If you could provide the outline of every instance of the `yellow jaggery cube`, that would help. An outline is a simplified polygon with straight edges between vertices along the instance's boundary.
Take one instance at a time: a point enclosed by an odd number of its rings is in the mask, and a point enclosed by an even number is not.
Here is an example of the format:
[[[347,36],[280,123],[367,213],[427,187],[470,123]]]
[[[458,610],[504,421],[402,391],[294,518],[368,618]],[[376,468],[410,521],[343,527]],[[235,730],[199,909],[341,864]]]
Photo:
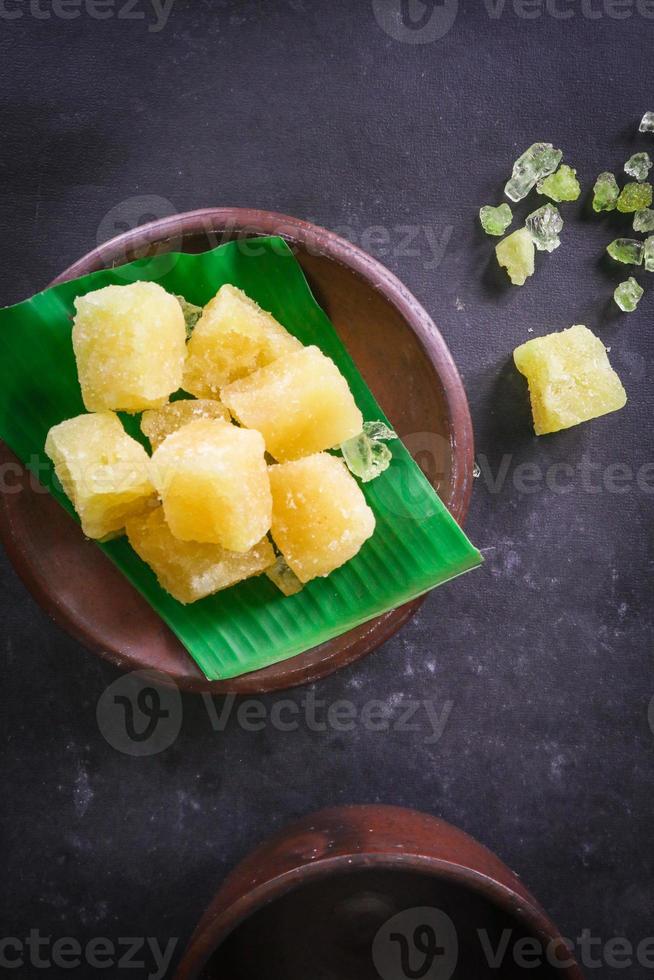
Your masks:
[[[227,422],[231,422],[231,416],[225,406],[215,399],[184,399],[179,401],[168,403],[159,409],[155,409],[144,412],[141,421],[141,430],[150,442],[153,451],[157,449],[167,436],[193,421],[200,419],[221,419]]]
[[[496,247],[496,253],[498,264],[506,270],[512,284],[522,286],[535,271],[535,244],[530,232],[526,227],[516,231],[501,241]]]
[[[271,525],[272,503],[264,441],[260,433],[215,420],[195,420],[168,436],[154,453],[152,459],[153,480],[162,501],[167,522],[173,535],[181,540],[217,544],[231,551],[247,552],[266,535]]]
[[[161,586],[182,604],[192,603],[265,571],[275,560],[274,551],[268,539],[264,538],[245,553],[228,551],[215,544],[181,541],[172,534],[166,522],[162,506],[149,513],[132,519],[127,524],[128,540],[135,551],[155,573]]]
[[[77,298],[72,336],[83,400],[88,411],[123,411],[133,413],[162,406],[181,387],[186,356],[186,334],[184,317],[179,301],[156,283],[136,282],[125,286],[111,285]]]
[[[103,540],[122,532],[128,519],[149,509],[157,502],[150,471],[150,460],[144,448],[126,433],[118,416],[109,412],[77,416],[54,426],[47,436],[45,451],[53,463],[57,477],[79,516],[84,533],[90,538]]]
[[[205,307],[188,344],[188,354],[183,383],[184,390],[199,397],[215,397],[223,387],[238,379],[243,378],[287,353],[302,348],[300,342],[285,329],[271,314],[264,311],[240,289],[226,283]]]
[[[363,419],[345,379],[334,363],[315,346],[310,346],[280,358],[246,378],[235,382],[222,391],[222,401],[241,424],[262,433],[269,453],[280,462],[301,458],[339,445],[362,431]]]
[[[340,459],[327,453],[320,453],[298,460],[270,466],[270,481],[273,497],[272,538],[290,568],[300,581],[305,583],[319,576],[326,576],[356,555],[365,541],[374,533],[375,518],[359,486]]]
[[[585,325],[575,325],[568,329],[528,341],[514,351],[514,360],[518,369],[528,380],[535,430],[537,436],[558,431],[620,409],[626,404],[627,396],[618,376],[611,366],[603,343]]]

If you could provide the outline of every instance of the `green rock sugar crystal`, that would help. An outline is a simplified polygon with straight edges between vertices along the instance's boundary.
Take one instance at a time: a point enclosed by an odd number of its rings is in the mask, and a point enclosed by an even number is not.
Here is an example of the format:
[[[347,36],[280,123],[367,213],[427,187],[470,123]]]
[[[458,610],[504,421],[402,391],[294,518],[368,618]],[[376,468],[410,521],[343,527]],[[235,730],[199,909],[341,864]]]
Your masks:
[[[635,213],[633,227],[635,231],[644,232],[654,231],[654,210],[650,209],[644,209]]]
[[[576,176],[576,170],[563,163],[555,173],[538,181],[537,188],[538,193],[546,196],[557,202],[574,201],[578,199],[581,193],[581,188]]]
[[[654,236],[649,236],[644,243],[644,266],[646,271],[650,272],[654,272]]]
[[[352,473],[364,482],[368,482],[376,478],[389,467],[392,457],[391,450],[385,445],[386,441],[397,438],[396,433],[381,421],[364,422],[363,432],[341,444],[340,448],[347,466]]]
[[[632,183],[626,184],[621,193],[617,203],[617,210],[624,213],[629,213],[649,208],[652,203],[652,185],[648,183]]]
[[[652,166],[652,159],[646,151],[634,154],[625,164],[624,169],[628,175],[633,177],[639,182],[645,181]]]
[[[614,299],[619,308],[624,312],[633,312],[637,307],[644,293],[643,289],[632,276],[627,280],[619,284],[614,293]]]
[[[607,252],[614,260],[624,264],[638,265],[639,266],[643,264],[644,244],[638,240],[621,238],[613,241],[607,248]]]
[[[489,206],[485,206],[480,209],[479,216],[481,224],[484,230],[488,235],[497,236],[503,236],[513,219],[513,214],[508,204],[503,203],[497,207]]]
[[[564,224],[563,220],[557,208],[551,204],[546,204],[528,216],[526,220],[526,224],[537,250],[551,252],[560,246],[561,242],[559,236]]]
[[[594,187],[593,209],[597,212],[615,210],[620,194],[620,188],[614,175],[609,172],[603,172],[598,177]]]
[[[562,151],[553,147],[552,143],[538,142],[529,147],[516,161],[513,167],[512,177],[505,186],[505,194],[510,200],[517,202],[524,199],[541,178],[545,177],[554,172],[558,166],[563,156]]]

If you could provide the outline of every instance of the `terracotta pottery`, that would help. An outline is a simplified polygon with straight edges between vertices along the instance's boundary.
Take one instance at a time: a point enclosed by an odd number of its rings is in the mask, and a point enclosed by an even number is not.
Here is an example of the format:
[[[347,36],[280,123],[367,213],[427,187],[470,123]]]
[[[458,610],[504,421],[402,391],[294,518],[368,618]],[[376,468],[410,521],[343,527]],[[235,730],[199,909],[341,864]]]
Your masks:
[[[87,254],[58,277],[55,283],[140,257],[172,250],[199,252],[238,237],[281,234],[294,250],[316,295],[389,418],[457,521],[463,522],[467,512],[473,480],[473,438],[468,406],[462,383],[445,343],[427,313],[403,285],[376,260],[331,232],[300,220],[264,211],[220,208],[173,216],[131,230]],[[290,660],[231,681],[209,683],[173,634],[129,583],[48,494],[39,490],[7,447],[0,443],[0,464],[8,465],[16,492],[0,494],[0,538],[22,580],[53,619],[87,647],[124,670],[152,669],[186,691],[247,694],[269,692],[315,681],[371,652],[395,633],[414,613],[422,600],[416,600]]]
[[[391,806],[336,807],[309,817],[288,828],[246,858],[226,880],[195,931],[174,977],[178,980],[305,980],[310,976],[354,980],[409,980],[410,976],[441,980],[532,977],[538,980],[584,980],[554,924],[519,879],[492,852],[457,828],[424,814]],[[521,962],[521,940],[535,939],[542,950],[541,965],[525,968]],[[500,968],[492,969],[487,957],[499,948],[504,930],[510,930],[506,956]],[[429,966],[424,924],[434,923],[431,952],[436,951],[431,971],[421,972],[420,967]],[[406,944],[411,969],[400,969],[399,945]]]

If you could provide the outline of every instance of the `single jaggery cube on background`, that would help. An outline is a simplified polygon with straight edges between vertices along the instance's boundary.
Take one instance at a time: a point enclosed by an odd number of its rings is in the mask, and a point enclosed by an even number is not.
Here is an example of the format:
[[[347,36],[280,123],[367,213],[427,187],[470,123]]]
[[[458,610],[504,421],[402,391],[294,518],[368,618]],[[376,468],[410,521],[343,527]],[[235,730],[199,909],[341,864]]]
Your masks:
[[[51,429],[46,440],[45,451],[54,464],[55,472],[66,494],[74,506],[87,537],[102,540],[121,534],[128,519],[149,509],[156,504],[156,496],[150,473],[150,460],[144,448],[126,433],[118,416],[109,412],[78,416],[58,424]]]
[[[214,397],[227,385],[250,374],[286,354],[301,348],[301,343],[284,328],[271,314],[264,311],[240,289],[226,283],[205,307],[188,344],[188,354],[183,383],[184,390],[199,397]]]
[[[262,539],[271,527],[272,503],[264,441],[260,433],[238,427],[220,420],[196,420],[168,436],[154,453],[152,459],[153,479],[163,504],[166,519],[173,535],[181,540],[217,544],[230,551],[246,552]]]
[[[165,519],[163,508],[159,506],[151,512],[129,520],[126,529],[130,545],[154,572],[161,586],[175,598],[185,604],[192,603],[229,587],[243,580],[262,573],[276,561],[271,543],[265,537],[248,551],[243,553],[228,551],[218,545],[183,541],[173,536]]]
[[[514,360],[517,368],[528,380],[535,431],[537,435],[552,433],[618,410],[626,404],[627,395],[618,376],[611,366],[603,342],[584,325],[575,325],[568,329],[528,341],[514,350]]]
[[[171,402],[158,409],[149,410],[143,413],[141,421],[141,430],[148,439],[153,451],[157,449],[167,436],[193,421],[200,419],[220,419],[231,423],[231,417],[227,408],[217,399],[184,399],[175,402]]]
[[[76,298],[72,338],[84,404],[89,411],[113,410],[134,413],[161,406],[181,387],[186,356],[186,333],[184,316],[178,300],[156,283],[136,282],[125,286],[111,285]]]
[[[298,460],[270,466],[270,481],[273,498],[272,538],[288,565],[300,581],[305,583],[319,576],[326,576],[356,555],[365,541],[374,533],[375,518],[359,486],[341,459],[326,453],[320,453]]]
[[[309,346],[279,359],[249,376],[223,389],[222,401],[241,424],[262,433],[268,453],[280,462],[298,459],[339,445],[362,431],[363,419],[345,379],[333,361],[314,346]]]

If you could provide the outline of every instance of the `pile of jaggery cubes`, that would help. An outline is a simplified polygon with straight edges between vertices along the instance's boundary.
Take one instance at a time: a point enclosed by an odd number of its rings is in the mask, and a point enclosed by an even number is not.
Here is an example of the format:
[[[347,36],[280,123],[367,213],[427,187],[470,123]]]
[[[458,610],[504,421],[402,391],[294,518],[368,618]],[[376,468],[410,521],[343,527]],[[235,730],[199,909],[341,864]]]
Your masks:
[[[194,602],[252,576],[265,572],[285,596],[294,594],[315,577],[327,575],[354,557],[375,529],[375,518],[352,471],[365,482],[386,469],[392,453],[385,444],[396,435],[381,422],[365,424],[346,380],[334,362],[315,346],[305,346],[236,286],[224,284],[204,308],[195,307],[151,281],[103,287],[76,299],[72,338],[85,413],[52,427],[45,447],[63,489],[76,510],[86,536],[104,542],[125,533],[133,549],[152,568],[163,588],[182,603]],[[141,414],[140,425],[151,446],[151,454],[125,430],[119,413]],[[341,447],[342,456],[326,451]]]

